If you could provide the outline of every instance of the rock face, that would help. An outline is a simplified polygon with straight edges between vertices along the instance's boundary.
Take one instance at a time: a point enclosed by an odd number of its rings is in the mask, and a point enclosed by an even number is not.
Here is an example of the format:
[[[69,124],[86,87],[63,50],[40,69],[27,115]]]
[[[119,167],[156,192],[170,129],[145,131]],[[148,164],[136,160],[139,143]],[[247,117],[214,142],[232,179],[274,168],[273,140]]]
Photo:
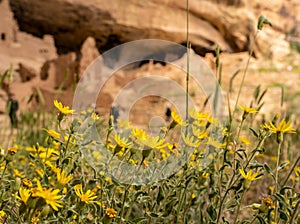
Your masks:
[[[135,0],[88,0],[84,1],[78,0],[61,0],[41,1],[19,0],[10,0],[10,6],[17,20],[21,30],[28,32],[34,35],[42,37],[45,34],[50,34],[54,36],[56,46],[60,54],[72,51],[80,52],[79,51],[84,40],[89,36],[93,36],[96,40],[98,48],[102,51],[109,49],[117,44],[123,43],[134,40],[147,38],[162,39],[173,41],[182,44],[186,43],[186,8],[185,1],[171,0],[149,0],[145,1]],[[220,46],[222,51],[232,52],[233,51],[243,51],[248,49],[253,38],[256,22],[253,13],[247,9],[248,0],[190,0],[189,28],[190,40],[195,51],[201,55],[209,51],[214,51],[217,44]]]
[[[82,76],[86,68],[100,55],[98,50],[96,47],[96,42],[94,38],[90,37],[88,37],[84,42],[81,48],[80,54],[80,58],[78,71],[79,79]]]
[[[27,82],[31,80],[32,79],[37,76],[37,72],[32,68],[28,66],[23,64],[24,63],[19,63],[19,71],[20,77],[22,82]]]
[[[76,54],[73,52],[67,54],[61,55],[57,58],[46,62],[41,69],[41,74],[40,72],[41,80],[48,80],[48,87],[52,87],[54,89],[62,89],[64,90],[71,86],[74,80],[74,75],[76,75],[78,70],[78,64],[76,61]]]

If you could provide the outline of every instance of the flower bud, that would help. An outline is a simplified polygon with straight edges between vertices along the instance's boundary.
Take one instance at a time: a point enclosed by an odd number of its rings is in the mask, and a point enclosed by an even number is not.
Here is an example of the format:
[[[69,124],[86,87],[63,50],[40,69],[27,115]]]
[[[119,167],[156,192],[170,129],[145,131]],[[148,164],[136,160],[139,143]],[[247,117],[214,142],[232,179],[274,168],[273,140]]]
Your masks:
[[[49,205],[45,205],[41,212],[40,216],[43,218],[48,216],[48,215],[52,210]]]

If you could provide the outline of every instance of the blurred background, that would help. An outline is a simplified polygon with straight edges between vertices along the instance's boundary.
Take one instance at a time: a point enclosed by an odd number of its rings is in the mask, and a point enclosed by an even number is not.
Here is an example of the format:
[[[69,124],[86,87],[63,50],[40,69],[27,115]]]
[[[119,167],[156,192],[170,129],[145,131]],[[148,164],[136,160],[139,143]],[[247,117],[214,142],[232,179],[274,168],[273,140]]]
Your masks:
[[[33,0],[0,0],[0,74],[11,68],[11,76],[5,80],[0,91],[0,113],[4,114],[9,93],[19,101],[19,112],[40,107],[46,109],[52,108],[54,99],[60,99],[64,104],[72,105],[73,94],[76,84],[92,61],[111,48],[130,41],[149,38],[167,40],[186,46],[186,2],[181,0],[149,0],[145,1],[135,0],[51,0],[47,1]],[[220,45],[222,69],[222,87],[225,96],[230,92],[229,101],[234,105],[243,70],[247,61],[249,49],[253,46],[259,15],[266,15],[273,26],[264,28],[258,35],[254,49],[254,56],[251,60],[248,74],[242,94],[241,104],[249,104],[249,100],[258,85],[268,90],[264,98],[265,104],[262,110],[264,114],[274,113],[283,110],[298,114],[300,74],[300,0],[189,0],[189,38],[193,52],[206,62],[210,69],[215,73],[215,48]],[[148,61],[118,71],[106,83],[99,96],[96,107],[101,114],[107,115],[115,97],[121,88],[136,78],[153,74],[165,75],[183,86],[185,85],[185,73],[170,65]],[[167,103],[165,99],[153,96],[149,96],[137,102],[132,110],[133,116],[143,114],[136,122],[142,123],[149,120],[153,115],[164,116]],[[200,107],[203,102],[203,94],[199,92],[192,80],[190,90],[191,95]],[[182,54],[177,60],[185,61],[186,54]],[[124,57],[130,56],[130,52],[119,52]],[[285,91],[284,102],[281,102],[282,91]],[[241,71],[233,80],[232,78],[236,71]],[[145,106],[152,109],[145,112]]]

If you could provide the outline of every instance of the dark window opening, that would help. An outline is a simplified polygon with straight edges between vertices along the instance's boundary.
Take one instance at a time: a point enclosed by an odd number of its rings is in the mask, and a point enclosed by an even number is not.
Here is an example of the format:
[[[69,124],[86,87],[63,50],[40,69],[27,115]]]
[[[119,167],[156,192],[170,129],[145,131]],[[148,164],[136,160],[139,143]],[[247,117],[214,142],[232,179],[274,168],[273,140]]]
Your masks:
[[[6,34],[5,33],[1,33],[1,40],[5,41],[6,39]]]

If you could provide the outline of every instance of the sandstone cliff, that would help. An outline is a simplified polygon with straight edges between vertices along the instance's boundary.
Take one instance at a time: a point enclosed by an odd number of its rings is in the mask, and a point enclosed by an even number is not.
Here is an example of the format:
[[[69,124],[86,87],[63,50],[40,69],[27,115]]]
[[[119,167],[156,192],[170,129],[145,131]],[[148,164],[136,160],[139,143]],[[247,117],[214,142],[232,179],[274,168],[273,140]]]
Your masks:
[[[145,1],[137,0],[88,0],[84,1],[78,0],[62,0],[40,1],[18,0],[10,0],[10,5],[15,15],[21,30],[22,30],[41,37],[45,34],[50,34],[54,36],[56,46],[59,53],[66,53],[70,51],[79,51],[81,45],[88,36],[92,36],[96,39],[98,47],[103,51],[109,49],[115,45],[137,39],[152,38],[163,39],[181,43],[186,42],[186,6],[185,1],[173,0],[149,0]],[[190,0],[190,14],[189,19],[190,25],[190,40],[195,51],[200,54],[210,51],[214,51],[217,44],[220,45],[222,50],[227,52],[247,50],[252,39],[255,29],[256,18],[248,8],[248,4],[246,0],[226,0],[218,1],[214,0],[210,1],[204,0]]]

